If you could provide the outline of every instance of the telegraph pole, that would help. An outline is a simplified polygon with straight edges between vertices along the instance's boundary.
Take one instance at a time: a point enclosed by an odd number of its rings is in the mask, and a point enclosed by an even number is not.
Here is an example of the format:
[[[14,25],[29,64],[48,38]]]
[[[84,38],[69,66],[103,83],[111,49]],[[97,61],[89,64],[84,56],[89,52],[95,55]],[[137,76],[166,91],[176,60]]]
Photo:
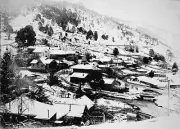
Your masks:
[[[0,12],[0,63],[1,63],[1,32],[2,32],[2,29],[3,27],[2,27],[2,12]],[[0,88],[0,94],[1,94],[1,88]],[[0,100],[0,105],[2,101]],[[0,87],[1,87],[1,84]],[[1,77],[0,77],[1,78]],[[0,98],[1,99],[1,98]]]
[[[170,80],[168,78],[168,117],[170,114]]]

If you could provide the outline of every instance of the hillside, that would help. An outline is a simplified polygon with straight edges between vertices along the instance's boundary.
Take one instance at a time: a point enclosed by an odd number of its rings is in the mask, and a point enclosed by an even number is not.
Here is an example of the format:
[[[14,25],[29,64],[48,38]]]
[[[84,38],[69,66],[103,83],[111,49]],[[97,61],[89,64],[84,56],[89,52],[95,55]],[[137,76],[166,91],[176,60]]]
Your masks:
[[[155,52],[162,54],[166,56],[166,60],[168,58],[169,50],[171,50],[168,46],[163,44],[162,42],[157,39],[150,36],[141,31],[136,28],[133,28],[123,23],[119,23],[112,19],[98,14],[92,11],[87,9],[80,5],[68,3],[66,2],[62,2],[58,3],[53,3],[51,6],[47,5],[40,5],[37,7],[21,11],[24,12],[21,14],[13,20],[11,22],[11,26],[12,24],[14,30],[18,30],[26,25],[30,24],[34,26],[33,27],[37,34],[37,39],[42,38],[46,36],[38,30],[38,22],[34,20],[37,14],[41,14],[44,19],[45,23],[43,25],[49,24],[53,28],[54,32],[54,36],[60,31],[64,32],[57,22],[57,17],[62,15],[57,13],[62,11],[64,5],[65,9],[67,9],[63,11],[69,11],[75,14],[75,17],[80,21],[77,26],[78,27],[83,27],[86,31],[90,30],[99,32],[98,33],[98,42],[102,43],[104,41],[100,36],[104,34],[109,36],[108,41],[106,41],[110,44],[112,43],[112,39],[113,37],[115,42],[119,45],[132,44],[135,42],[139,47],[143,48],[148,46],[148,49],[142,51],[148,54],[148,50],[151,48],[155,50]]]

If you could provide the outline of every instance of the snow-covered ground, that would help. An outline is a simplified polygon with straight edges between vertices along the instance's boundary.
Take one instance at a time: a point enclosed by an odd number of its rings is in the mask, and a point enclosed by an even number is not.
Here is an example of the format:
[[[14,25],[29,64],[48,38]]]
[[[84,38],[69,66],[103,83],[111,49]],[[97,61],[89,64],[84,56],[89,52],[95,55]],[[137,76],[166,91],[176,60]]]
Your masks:
[[[180,115],[171,115],[169,116],[161,117],[148,120],[146,120],[138,122],[127,122],[111,123],[105,123],[97,125],[85,126],[78,127],[76,126],[59,127],[49,127],[45,128],[45,127],[39,129],[110,129],[108,128],[117,129],[121,128],[126,129],[157,129],[179,129],[180,125],[179,119],[180,121]],[[29,128],[19,128],[22,129],[31,129]]]
[[[110,108],[112,107],[125,108],[131,108],[131,106],[127,105],[127,104],[120,101],[109,100],[101,98],[102,99],[98,99],[97,101],[97,105],[104,106],[106,106]]]
[[[53,25],[52,26],[51,21],[43,17],[45,21],[44,25],[49,24],[51,25],[55,33],[51,38],[46,35],[38,30],[38,22],[33,20],[38,12],[38,10],[34,10],[33,12],[25,12],[14,19],[12,21],[10,24],[12,25],[14,30],[18,30],[27,25],[32,25],[36,33],[36,39],[48,38],[48,41],[52,44],[58,45],[62,50],[75,50],[84,53],[89,51],[92,55],[96,55],[97,58],[101,58],[104,56],[104,52],[112,53],[114,47],[108,47],[105,45],[124,45],[129,43],[125,38],[121,39],[122,34],[120,30],[114,29],[116,26],[114,23],[99,16],[94,16],[94,14],[87,14],[87,12],[80,11],[82,17],[87,17],[88,20],[81,22],[81,26],[88,30],[90,29],[99,31],[99,37],[103,34],[109,34],[110,37],[109,40],[102,40],[101,38],[97,41],[91,41],[91,44],[87,44],[88,41],[85,40],[85,35],[77,34],[75,38],[81,39],[76,43],[71,41],[71,45],[67,43],[63,43],[58,40],[58,32],[63,32],[61,27],[57,26],[57,24]],[[171,116],[169,117],[162,117],[153,120],[153,122],[148,121],[128,123],[121,123],[111,124],[107,123],[99,125],[86,127],[80,127],[82,128],[113,128],[123,128],[127,129],[132,128],[144,129],[143,125],[147,128],[161,129],[161,128],[165,129],[176,128],[180,127],[179,122],[177,121],[180,117],[180,116]],[[140,106],[142,112],[156,116],[167,116],[168,112],[168,97],[167,90],[164,95],[159,96],[156,102],[160,107],[158,107],[151,103],[147,102],[142,103],[138,102],[133,102]],[[135,36],[130,38],[130,40],[136,40],[139,47],[141,56],[147,56],[150,48],[154,48],[155,52],[162,54],[165,54],[168,47],[162,45],[162,44],[158,45],[154,45],[145,44],[146,39],[142,37],[142,43],[139,39],[139,35],[136,31],[132,31]],[[48,95],[52,101],[60,101],[63,103],[67,102],[68,103],[72,103],[72,100],[63,99],[58,96],[61,92],[67,92],[61,88],[57,87],[50,87],[46,84],[40,85],[47,90],[46,95]],[[170,99],[170,108],[172,114],[180,113],[180,92],[177,88],[177,90],[171,90]],[[97,102],[98,105],[106,105],[108,108],[113,106],[121,108],[128,107],[128,105],[124,103],[120,102],[107,100],[103,99],[99,99]],[[156,78],[141,77],[142,80],[167,88],[167,83],[161,82]],[[141,66],[148,71],[152,70],[162,72],[162,70],[160,67],[151,65],[152,67],[147,66],[147,67]],[[7,37],[5,33],[2,33],[3,40],[4,44],[11,44],[15,40],[6,40]],[[120,54],[129,55],[133,53],[124,51],[124,47],[118,47]],[[123,72],[127,74],[135,74],[138,72],[133,72],[129,70],[125,69]],[[140,92],[130,88],[130,92],[135,94]],[[128,60],[130,57],[120,56],[123,60]],[[68,38],[73,39],[74,37],[73,35],[68,33]],[[115,42],[112,42],[112,36],[116,37],[115,38]],[[3,52],[7,46],[2,46],[2,50]],[[178,79],[174,80],[172,76],[172,81],[177,83]],[[27,71],[23,71],[21,75],[25,75]],[[99,24],[99,19],[103,21],[102,24]],[[172,126],[178,124],[179,126]],[[66,127],[69,128],[74,128],[74,127]],[[26,74],[32,74],[31,72]],[[150,41],[147,39],[148,42],[152,42]],[[46,78],[46,75],[43,76]],[[173,121],[170,119],[174,119]],[[75,127],[75,128],[79,128],[79,127]]]

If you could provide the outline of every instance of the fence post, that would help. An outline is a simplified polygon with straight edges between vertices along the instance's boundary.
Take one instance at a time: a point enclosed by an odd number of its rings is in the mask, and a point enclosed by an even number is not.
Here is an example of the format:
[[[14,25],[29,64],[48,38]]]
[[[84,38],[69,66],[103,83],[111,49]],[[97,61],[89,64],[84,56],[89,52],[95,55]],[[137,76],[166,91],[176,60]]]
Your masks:
[[[105,119],[105,114],[103,112],[103,122],[104,124],[106,120]]]

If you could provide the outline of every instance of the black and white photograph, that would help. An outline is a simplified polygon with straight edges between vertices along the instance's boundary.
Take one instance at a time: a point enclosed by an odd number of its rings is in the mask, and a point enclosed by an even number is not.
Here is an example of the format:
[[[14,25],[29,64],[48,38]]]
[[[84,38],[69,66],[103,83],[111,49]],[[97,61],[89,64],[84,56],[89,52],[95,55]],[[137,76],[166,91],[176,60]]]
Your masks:
[[[180,129],[180,21],[180,0],[0,0],[0,129]]]

